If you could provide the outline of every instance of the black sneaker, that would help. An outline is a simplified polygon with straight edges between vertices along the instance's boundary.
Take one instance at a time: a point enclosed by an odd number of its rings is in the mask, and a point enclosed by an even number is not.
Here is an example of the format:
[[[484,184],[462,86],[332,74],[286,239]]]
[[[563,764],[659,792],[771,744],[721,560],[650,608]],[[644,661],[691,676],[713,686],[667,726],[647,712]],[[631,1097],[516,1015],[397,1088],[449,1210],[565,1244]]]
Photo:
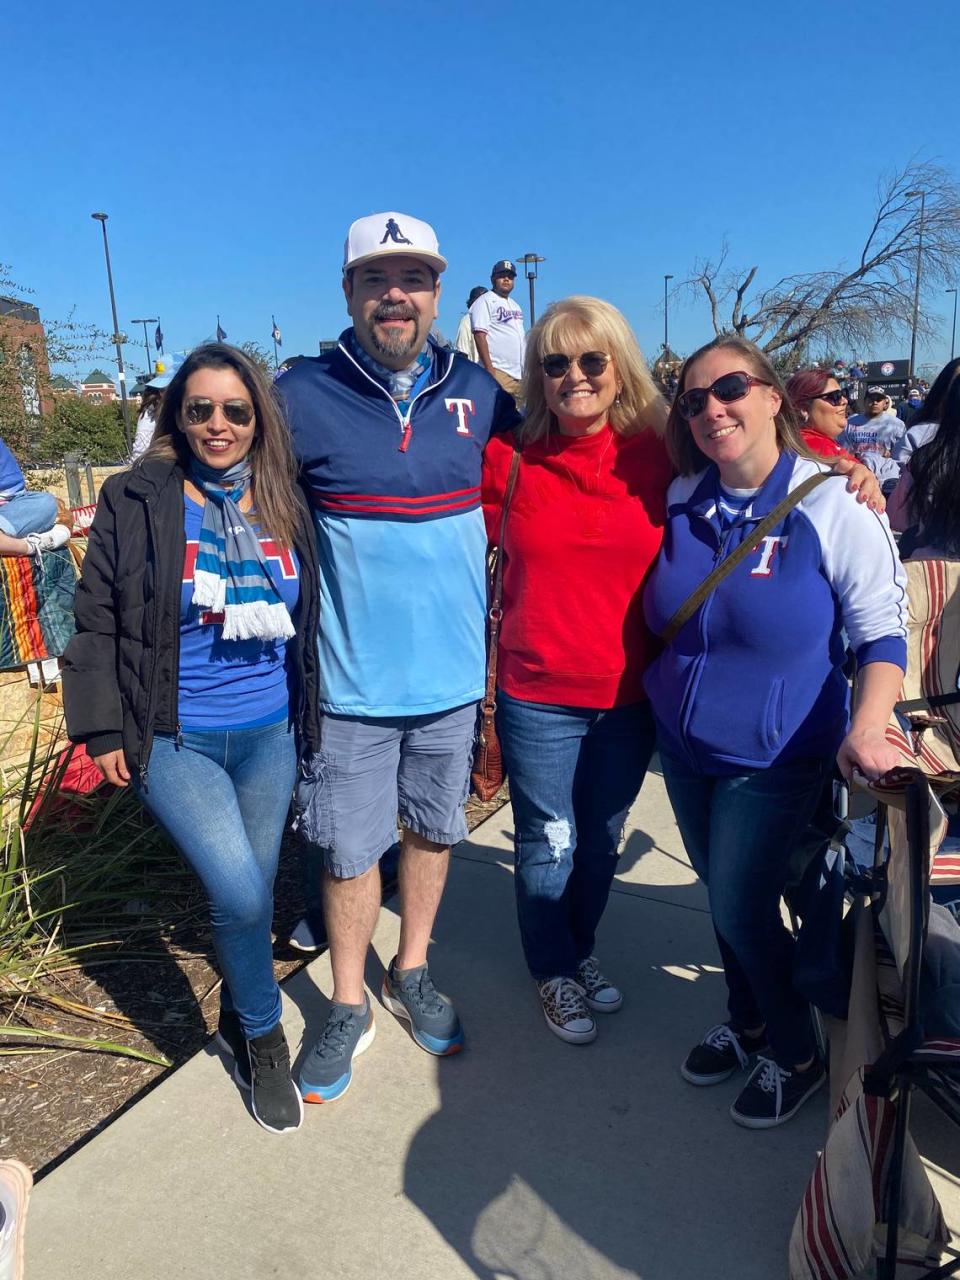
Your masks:
[[[244,1036],[238,1016],[235,1012],[221,1009],[215,1039],[217,1046],[235,1059],[233,1077],[237,1084],[249,1092],[251,1085],[250,1064],[246,1038]]]
[[[739,1125],[753,1129],[773,1128],[792,1118],[808,1098],[823,1086],[827,1077],[823,1063],[818,1059],[805,1071],[791,1071],[781,1067],[771,1059],[760,1056],[752,1074],[730,1110],[731,1118]]]
[[[413,1039],[424,1050],[436,1056],[446,1056],[458,1053],[464,1046],[464,1034],[455,1008],[449,998],[436,990],[426,965],[408,971],[402,979],[395,974],[395,957],[384,978],[381,995],[385,1007],[401,1019],[409,1023]]]
[[[689,1083],[699,1086],[707,1086],[717,1084],[727,1079],[738,1070],[747,1068],[755,1055],[769,1049],[765,1032],[755,1039],[734,1028],[730,1023],[713,1026],[705,1035],[700,1043],[691,1050],[680,1069],[681,1074]]]
[[[282,1026],[278,1023],[270,1032],[247,1041],[251,1079],[251,1105],[254,1117],[262,1127],[273,1133],[282,1133],[298,1129],[303,1120],[303,1107],[301,1097],[291,1077],[289,1051]]]

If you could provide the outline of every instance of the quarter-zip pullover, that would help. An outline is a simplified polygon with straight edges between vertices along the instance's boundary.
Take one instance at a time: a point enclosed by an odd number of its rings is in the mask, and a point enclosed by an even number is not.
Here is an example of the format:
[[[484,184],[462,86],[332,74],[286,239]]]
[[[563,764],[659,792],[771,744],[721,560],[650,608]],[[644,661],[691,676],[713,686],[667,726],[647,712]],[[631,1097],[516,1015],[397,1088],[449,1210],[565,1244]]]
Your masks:
[[[839,477],[818,486],[722,581],[650,667],[645,680],[663,747],[703,773],[720,775],[834,754],[849,727],[848,686],[842,670],[846,633],[859,667],[878,660],[906,666],[906,580],[886,518],[857,503]],[[662,552],[645,591],[645,614],[657,634],[705,577],[740,543],[749,539],[756,524],[802,481],[826,466],[785,452],[741,519],[723,530],[717,513],[718,477],[716,467],[674,480],[667,494],[667,525]]]
[[[445,710],[479,699],[485,676],[486,540],[480,502],[482,451],[491,433],[512,428],[520,420],[513,402],[481,367],[431,341],[432,367],[428,378],[403,410],[350,353],[347,330],[335,351],[297,364],[277,382],[314,511],[320,556],[323,629],[320,638],[321,704],[325,712],[361,717],[407,716]]]

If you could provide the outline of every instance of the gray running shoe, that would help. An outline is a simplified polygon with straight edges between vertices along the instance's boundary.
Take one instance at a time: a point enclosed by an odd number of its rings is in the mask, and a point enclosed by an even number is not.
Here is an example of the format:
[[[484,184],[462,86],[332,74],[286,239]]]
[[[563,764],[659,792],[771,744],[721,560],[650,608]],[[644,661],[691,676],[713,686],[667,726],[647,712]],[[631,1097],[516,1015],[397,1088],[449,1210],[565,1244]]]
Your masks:
[[[299,1079],[299,1089],[304,1100],[313,1103],[322,1103],[336,1100],[346,1092],[352,1080],[352,1060],[373,1042],[376,1032],[372,1009],[368,1000],[365,1012],[359,1015],[353,1006],[332,1003],[323,1032],[304,1062]]]
[[[401,979],[395,976],[395,957],[384,978],[381,995],[385,1007],[398,1017],[410,1023],[412,1037],[421,1048],[436,1056],[448,1056],[458,1052],[464,1047],[464,1036],[458,1016],[452,1002],[436,990],[426,965],[410,971]]]

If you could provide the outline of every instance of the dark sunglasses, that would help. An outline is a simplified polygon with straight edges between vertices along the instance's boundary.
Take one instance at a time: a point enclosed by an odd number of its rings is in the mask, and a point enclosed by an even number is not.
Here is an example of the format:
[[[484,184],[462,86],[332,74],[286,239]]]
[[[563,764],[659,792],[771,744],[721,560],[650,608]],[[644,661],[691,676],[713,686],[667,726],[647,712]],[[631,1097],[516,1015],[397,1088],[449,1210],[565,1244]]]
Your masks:
[[[822,399],[835,408],[848,401],[847,393],[841,389],[816,394],[810,399]]]
[[[755,377],[742,371],[735,371],[719,377],[708,388],[693,388],[684,392],[677,398],[676,403],[679,413],[687,420],[691,420],[701,414],[706,407],[708,396],[712,394],[717,400],[724,404],[729,404],[744,399],[754,385],[771,386],[769,382]]]
[[[254,407],[246,400],[235,400],[218,402],[203,398],[193,398],[184,403],[184,418],[189,425],[200,425],[210,421],[216,407],[220,407],[227,422],[235,426],[247,426],[254,418]]]
[[[574,363],[578,365],[582,373],[588,377],[598,377],[602,375],[610,360],[610,356],[604,352],[591,351],[572,358],[562,354],[550,354],[543,357],[541,361],[542,368],[549,378],[560,378],[566,375]]]

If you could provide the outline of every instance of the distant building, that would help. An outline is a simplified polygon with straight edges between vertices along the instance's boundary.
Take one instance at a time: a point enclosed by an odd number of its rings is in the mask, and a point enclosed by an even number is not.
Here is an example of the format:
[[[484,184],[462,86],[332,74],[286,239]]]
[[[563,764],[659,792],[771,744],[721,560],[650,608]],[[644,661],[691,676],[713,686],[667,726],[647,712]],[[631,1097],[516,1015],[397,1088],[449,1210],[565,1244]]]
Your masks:
[[[0,359],[10,358],[13,362],[24,409],[28,416],[35,418],[52,410],[52,401],[47,391],[49,380],[49,369],[45,331],[37,308],[15,297],[0,295]]]
[[[110,403],[118,400],[119,398],[115,385],[111,377],[100,370],[94,369],[79,385],[79,393],[81,397],[94,403]]]
[[[49,389],[54,396],[68,394],[79,395],[78,386],[62,375],[57,375],[50,380]]]

